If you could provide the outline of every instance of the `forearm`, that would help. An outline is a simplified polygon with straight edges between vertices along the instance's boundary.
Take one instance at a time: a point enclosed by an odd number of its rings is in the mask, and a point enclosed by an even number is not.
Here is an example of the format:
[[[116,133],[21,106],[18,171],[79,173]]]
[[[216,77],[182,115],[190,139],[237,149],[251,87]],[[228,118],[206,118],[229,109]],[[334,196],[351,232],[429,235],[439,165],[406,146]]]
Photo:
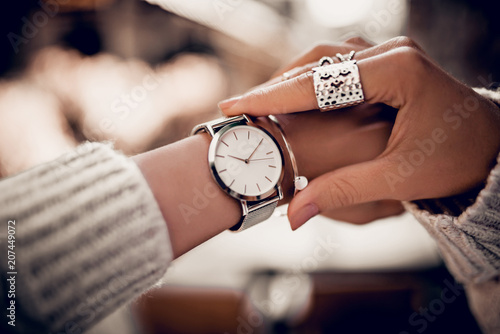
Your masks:
[[[500,225],[500,154],[496,164],[486,181],[486,185],[474,199],[473,192],[453,197],[408,203],[404,204],[408,209],[436,240],[447,266],[458,281],[465,284],[480,284],[492,279],[497,279],[500,272],[500,236],[498,232]]]
[[[452,198],[423,201],[417,203],[406,203],[407,208],[427,230],[436,241],[445,262],[450,271],[456,280],[464,284],[467,294],[469,305],[484,333],[498,333],[500,326],[500,320],[498,316],[500,308],[500,286],[499,282],[500,264],[500,253],[499,249],[500,237],[498,232],[500,225],[500,162],[491,172],[485,187],[476,198],[468,198],[470,194],[466,194]],[[470,202],[474,202],[466,208],[461,209]]]

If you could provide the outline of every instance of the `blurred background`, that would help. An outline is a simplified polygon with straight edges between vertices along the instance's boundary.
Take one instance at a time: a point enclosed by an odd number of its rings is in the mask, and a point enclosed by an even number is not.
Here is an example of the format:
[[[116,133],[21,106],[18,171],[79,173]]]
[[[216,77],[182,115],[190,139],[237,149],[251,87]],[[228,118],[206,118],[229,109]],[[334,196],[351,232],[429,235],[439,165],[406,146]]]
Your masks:
[[[0,15],[0,176],[6,177],[58,156],[86,140],[111,141],[126,154],[132,155],[184,138],[194,125],[219,116],[216,105],[219,100],[244,91],[267,80],[275,70],[317,42],[337,42],[356,35],[378,43],[399,35],[408,35],[415,40],[452,75],[472,86],[497,87],[500,74],[500,28],[494,1],[475,0],[164,0],[26,0],[6,4]],[[453,288],[453,279],[442,265],[434,243],[423,229],[408,215],[381,220],[367,226],[354,226],[319,217],[292,234],[285,218],[278,213],[269,221],[241,234],[223,233],[175,261],[163,279],[164,285],[147,293],[131,305],[119,310],[92,329],[91,333],[404,333],[480,332],[467,307],[464,292]],[[453,303],[444,302],[442,292],[454,293]]]

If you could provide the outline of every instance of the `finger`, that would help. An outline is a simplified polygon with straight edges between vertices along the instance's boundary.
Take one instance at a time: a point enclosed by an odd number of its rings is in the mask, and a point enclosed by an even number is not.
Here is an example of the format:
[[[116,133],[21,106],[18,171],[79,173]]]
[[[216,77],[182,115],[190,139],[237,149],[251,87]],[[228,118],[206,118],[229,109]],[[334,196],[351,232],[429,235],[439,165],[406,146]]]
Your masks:
[[[407,83],[412,81],[412,75],[419,75],[416,66],[420,64],[423,57],[417,50],[406,48],[397,48],[381,54],[358,61],[361,82],[363,89],[365,101],[372,103],[384,103],[398,109],[404,101],[404,96],[408,94],[407,89],[413,87]],[[272,114],[281,114],[314,109],[318,108],[314,87],[312,72],[307,72],[295,78],[270,86],[249,92],[242,96],[221,102],[218,107],[227,115],[231,116],[245,113],[255,116],[264,116]]]
[[[275,72],[268,81],[253,88],[253,89],[257,89],[278,83],[281,81],[287,80],[298,76],[308,71],[312,70],[312,68],[317,67],[319,59],[325,56],[329,56],[333,57],[338,53],[344,54],[354,51],[358,52],[372,46],[374,46],[365,41],[362,44],[363,38],[353,39],[354,43],[346,43],[338,45],[324,45],[314,48],[301,56],[284,67]],[[282,77],[284,73],[288,74],[286,78]]]
[[[308,109],[300,109],[299,106],[304,105],[314,106],[309,109],[316,109],[318,104],[313,101],[307,100],[294,106],[289,105],[293,102],[279,90],[294,87],[303,90],[307,85],[307,79],[313,80],[304,75],[310,72],[312,68],[317,66],[317,57],[316,61],[293,70],[290,74],[290,80],[287,81],[299,80],[299,82],[293,82],[288,85],[282,85],[281,79],[276,78],[260,86],[245,95],[232,98],[219,103],[219,108],[228,116],[241,114],[246,112],[252,114],[245,109],[251,104],[258,108],[255,115],[266,115],[274,113],[272,112],[264,113],[263,108],[270,110],[276,110],[275,114],[307,110]],[[370,58],[387,54],[390,55],[403,51],[407,53],[411,52],[421,55],[425,55],[420,46],[408,37],[397,37],[383,43],[361,51],[353,57],[358,60],[358,64],[362,73],[360,60],[365,60]],[[267,103],[266,98],[273,98],[274,91],[277,96],[285,97],[285,101],[274,101],[278,106],[271,108],[266,108],[265,103]],[[300,97],[305,95],[315,99],[315,94],[311,95],[301,91]],[[267,91],[265,90],[276,84],[280,84],[276,90],[272,89]],[[291,97],[298,92],[292,90],[287,94]],[[237,106],[240,108],[233,108],[240,100],[244,100]],[[363,73],[360,79],[363,85]],[[322,54],[319,50],[315,55]],[[267,97],[266,92],[272,94]],[[323,46],[324,50],[328,46]],[[397,79],[401,79],[400,75]],[[256,98],[253,102],[254,97]]]
[[[343,45],[324,45],[318,46],[309,51],[298,60],[294,62],[285,68],[276,72],[269,81],[253,88],[256,89],[283,81],[282,75],[286,72],[288,74],[287,78],[290,79],[309,71],[318,66],[318,61],[324,56],[334,56]],[[407,37],[401,36],[389,40],[377,45],[372,44],[359,37],[355,37],[344,42],[345,48],[342,50],[350,50],[339,53],[347,53],[353,50],[357,51],[353,59],[360,60],[379,55],[394,49],[402,47],[414,48],[416,50],[424,53],[423,49],[411,39]]]
[[[405,210],[400,201],[390,200],[384,200],[380,201],[377,201],[360,204],[355,205],[322,213],[322,215],[335,220],[356,224],[365,224],[380,219],[402,214]]]
[[[298,66],[286,71],[287,75],[287,77],[286,78],[282,76],[283,72],[279,76],[273,77],[267,81],[250,89],[249,91],[256,90],[270,86],[284,81],[292,79],[302,74],[312,70],[312,68],[316,67],[318,66],[318,62],[316,59],[316,61],[309,63],[306,64],[302,66]]]
[[[288,64],[281,68],[272,75],[272,77],[279,77],[284,73],[289,71],[296,67],[315,62],[317,64],[319,59],[325,56],[329,56],[334,57],[338,53],[344,54],[348,53],[353,50],[358,51],[368,48],[363,45],[352,44],[348,43],[342,43],[340,44],[321,44],[316,46],[302,54],[293,60]]]
[[[355,36],[346,40],[344,43],[349,44],[353,44],[358,46],[367,48],[375,46],[375,43],[367,40],[359,36]]]
[[[377,159],[342,168],[335,171],[324,174],[312,180],[308,186],[294,197],[291,202],[288,209],[288,215],[292,229],[296,229],[302,225],[311,218],[318,214],[340,209],[357,204],[362,203],[385,199],[391,199],[392,191],[384,173],[389,167],[385,159]]]
[[[273,85],[249,92],[242,96],[224,101],[219,104],[219,108],[228,116],[239,115],[244,113],[256,116],[264,116],[274,114],[282,114],[301,111],[317,109],[318,107],[313,87],[313,80],[312,73],[308,72],[291,80],[284,81],[277,84]]]
[[[339,44],[320,44],[307,51],[300,55],[284,67],[275,72],[272,77],[279,77],[284,73],[308,63],[316,63],[321,57],[328,56],[334,57],[337,53],[346,54],[354,50],[357,52],[374,46],[375,44],[367,41],[361,37],[352,37]]]

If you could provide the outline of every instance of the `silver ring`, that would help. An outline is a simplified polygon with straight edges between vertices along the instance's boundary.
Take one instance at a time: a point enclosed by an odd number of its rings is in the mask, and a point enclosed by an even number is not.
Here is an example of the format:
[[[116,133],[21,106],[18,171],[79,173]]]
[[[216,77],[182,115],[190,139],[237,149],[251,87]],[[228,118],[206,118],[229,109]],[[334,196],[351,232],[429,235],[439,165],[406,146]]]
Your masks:
[[[345,60],[341,62],[313,68],[313,78],[315,93],[320,111],[327,111],[356,105],[364,102],[364,95],[360,80],[359,69],[355,60]],[[355,53],[351,52],[348,56],[352,57]]]
[[[322,57],[319,61],[319,63],[318,61],[319,66],[324,66],[326,61],[327,62],[330,64],[334,64],[335,63],[333,59],[331,57],[325,56],[326,57]]]
[[[339,60],[340,62],[344,62],[351,61],[353,59],[355,52],[353,49],[349,54],[345,55],[343,55],[339,53],[336,54],[336,56]]]

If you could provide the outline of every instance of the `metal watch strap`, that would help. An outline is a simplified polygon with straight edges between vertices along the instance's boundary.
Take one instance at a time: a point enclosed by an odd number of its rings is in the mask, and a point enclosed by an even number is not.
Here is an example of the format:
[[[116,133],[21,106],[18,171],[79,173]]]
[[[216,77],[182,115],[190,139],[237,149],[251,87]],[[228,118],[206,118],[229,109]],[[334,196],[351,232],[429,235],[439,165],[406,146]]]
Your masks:
[[[237,224],[230,228],[231,231],[238,232],[242,231],[267,219],[272,215],[277,205],[281,195],[278,195],[269,199],[267,203],[244,201],[246,200],[240,200],[243,214],[241,219]],[[197,133],[205,131],[213,137],[216,132],[226,125],[235,122],[249,121],[245,116],[242,115],[222,120],[217,120],[201,124],[194,128],[191,134],[193,135]]]
[[[242,201],[241,202],[243,213],[242,218],[239,223],[230,228],[231,231],[239,232],[266,220],[272,215],[274,211],[277,206],[279,198],[278,199],[277,195],[275,201],[268,203],[264,205],[260,205],[254,208],[253,208],[247,204],[250,202]],[[247,213],[245,216],[245,211]]]

